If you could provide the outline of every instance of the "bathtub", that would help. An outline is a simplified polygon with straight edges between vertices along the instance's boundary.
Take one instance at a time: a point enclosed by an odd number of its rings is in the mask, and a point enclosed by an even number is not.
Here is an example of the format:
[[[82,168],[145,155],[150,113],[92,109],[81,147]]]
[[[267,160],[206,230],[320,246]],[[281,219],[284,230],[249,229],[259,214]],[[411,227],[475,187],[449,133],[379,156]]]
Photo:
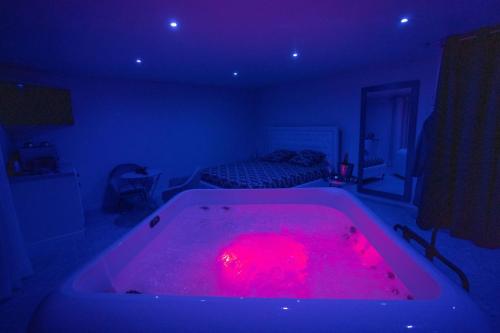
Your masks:
[[[303,189],[235,190],[193,190],[182,193],[156,211],[110,248],[76,274],[40,304],[33,316],[29,326],[30,332],[414,332],[489,332],[487,321],[465,292],[450,281],[404,242],[357,199],[342,189],[326,188]]]

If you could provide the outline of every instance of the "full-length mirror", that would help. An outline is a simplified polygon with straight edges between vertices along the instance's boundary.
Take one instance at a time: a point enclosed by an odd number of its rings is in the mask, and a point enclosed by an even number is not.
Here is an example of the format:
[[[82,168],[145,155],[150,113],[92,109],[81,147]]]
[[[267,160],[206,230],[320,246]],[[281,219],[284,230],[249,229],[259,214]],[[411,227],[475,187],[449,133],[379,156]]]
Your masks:
[[[412,179],[411,172],[414,153],[415,129],[419,87],[419,81],[408,81],[368,87],[362,89],[361,104],[361,113],[358,181],[358,191],[363,193],[377,195],[398,200],[409,201],[412,193]]]

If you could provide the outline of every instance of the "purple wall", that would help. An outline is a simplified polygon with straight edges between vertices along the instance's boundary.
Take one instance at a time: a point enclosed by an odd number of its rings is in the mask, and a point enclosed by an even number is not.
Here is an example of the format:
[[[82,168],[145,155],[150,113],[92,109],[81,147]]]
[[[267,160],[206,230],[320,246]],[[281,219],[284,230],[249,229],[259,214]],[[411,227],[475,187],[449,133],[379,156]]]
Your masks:
[[[63,160],[72,164],[80,174],[84,207],[91,210],[100,207],[109,171],[119,163],[133,162],[160,169],[163,173],[163,181],[159,189],[164,188],[167,178],[189,174],[197,166],[204,166],[247,158],[254,154],[255,125],[253,111],[254,96],[251,92],[240,89],[154,83],[150,82],[63,77],[45,74],[1,69],[0,79],[52,85],[71,89],[75,125],[70,127],[7,129],[13,144],[21,144],[28,140],[40,141],[47,140],[56,144]]]
[[[267,87],[259,90],[256,103],[261,129],[270,126],[339,126],[342,132],[342,154],[349,153],[350,159],[357,164],[358,156],[361,87],[417,79],[421,81],[417,127],[418,134],[423,122],[433,108],[439,65],[439,54],[431,59],[423,61],[400,64],[396,65],[362,68],[354,72],[344,73],[333,77],[317,80],[305,81]]]

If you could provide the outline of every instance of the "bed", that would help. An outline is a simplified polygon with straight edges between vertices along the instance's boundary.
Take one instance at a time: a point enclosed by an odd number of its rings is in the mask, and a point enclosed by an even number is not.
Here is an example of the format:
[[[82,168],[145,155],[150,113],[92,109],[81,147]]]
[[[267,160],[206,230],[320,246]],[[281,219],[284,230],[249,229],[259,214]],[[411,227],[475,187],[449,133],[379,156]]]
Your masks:
[[[259,158],[247,161],[228,163],[207,168],[202,171],[202,185],[209,188],[224,188],[239,189],[266,188],[312,187],[326,177],[330,169],[338,164],[339,158],[339,130],[335,127],[272,127],[267,129],[263,146],[260,150],[260,156],[281,149],[296,151],[311,150],[325,153],[325,161],[316,165],[308,166],[299,165],[287,162],[274,162],[264,161]]]
[[[325,164],[308,167],[289,163],[280,163],[255,160],[243,162],[230,163],[212,167],[203,170],[202,181],[221,188],[281,188],[294,187],[326,177],[328,173],[328,165]]]

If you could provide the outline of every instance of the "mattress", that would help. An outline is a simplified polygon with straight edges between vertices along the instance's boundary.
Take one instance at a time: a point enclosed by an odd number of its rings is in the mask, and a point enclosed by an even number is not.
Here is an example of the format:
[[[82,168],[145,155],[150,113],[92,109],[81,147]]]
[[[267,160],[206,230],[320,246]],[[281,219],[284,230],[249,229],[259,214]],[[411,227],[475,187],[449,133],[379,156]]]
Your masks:
[[[202,180],[213,185],[223,188],[284,188],[297,186],[312,181],[326,177],[328,172],[327,165],[323,164],[312,166],[304,166],[288,163],[281,163],[261,161],[256,160],[254,161],[240,162],[224,164],[204,169],[202,173]]]

